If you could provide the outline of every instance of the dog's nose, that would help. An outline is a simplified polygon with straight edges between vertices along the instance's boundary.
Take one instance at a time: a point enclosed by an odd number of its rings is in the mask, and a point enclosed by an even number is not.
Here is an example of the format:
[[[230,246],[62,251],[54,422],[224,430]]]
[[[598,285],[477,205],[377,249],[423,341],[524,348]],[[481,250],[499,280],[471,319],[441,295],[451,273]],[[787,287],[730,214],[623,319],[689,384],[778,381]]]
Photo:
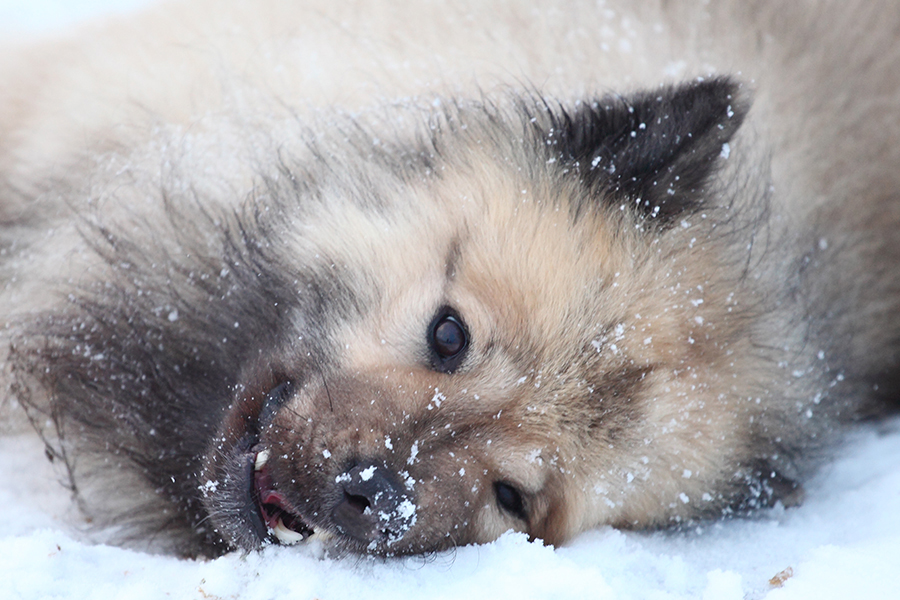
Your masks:
[[[416,507],[411,494],[392,471],[383,465],[369,463],[356,465],[337,478],[338,487],[342,494],[332,511],[333,522],[341,533],[364,543],[390,544],[402,538],[415,522]]]

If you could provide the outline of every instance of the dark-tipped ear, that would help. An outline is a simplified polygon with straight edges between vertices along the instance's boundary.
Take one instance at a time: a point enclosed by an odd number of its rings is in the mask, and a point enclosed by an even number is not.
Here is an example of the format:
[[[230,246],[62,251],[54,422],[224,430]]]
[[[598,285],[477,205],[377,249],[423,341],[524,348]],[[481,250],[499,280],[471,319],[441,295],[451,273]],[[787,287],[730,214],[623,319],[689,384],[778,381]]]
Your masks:
[[[642,216],[659,220],[664,226],[676,216],[697,207],[703,202],[703,192],[720,157],[727,158],[730,150],[727,144],[739,127],[749,107],[747,101],[739,93],[739,85],[728,78],[713,78],[637,94],[629,98],[611,97],[580,105],[574,112],[562,111],[552,116],[545,143],[555,159],[569,172],[577,173],[592,192],[591,196],[632,207]]]

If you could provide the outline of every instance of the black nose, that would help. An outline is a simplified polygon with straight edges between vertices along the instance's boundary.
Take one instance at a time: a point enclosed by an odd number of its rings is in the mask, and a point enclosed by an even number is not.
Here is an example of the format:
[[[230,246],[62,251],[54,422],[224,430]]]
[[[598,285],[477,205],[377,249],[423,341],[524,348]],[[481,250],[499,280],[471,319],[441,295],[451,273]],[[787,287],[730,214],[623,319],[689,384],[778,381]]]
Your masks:
[[[342,494],[332,511],[332,518],[336,526],[343,534],[363,543],[390,544],[399,540],[415,523],[416,506],[411,493],[400,481],[396,474],[383,465],[368,463],[354,466],[337,478],[338,487]]]

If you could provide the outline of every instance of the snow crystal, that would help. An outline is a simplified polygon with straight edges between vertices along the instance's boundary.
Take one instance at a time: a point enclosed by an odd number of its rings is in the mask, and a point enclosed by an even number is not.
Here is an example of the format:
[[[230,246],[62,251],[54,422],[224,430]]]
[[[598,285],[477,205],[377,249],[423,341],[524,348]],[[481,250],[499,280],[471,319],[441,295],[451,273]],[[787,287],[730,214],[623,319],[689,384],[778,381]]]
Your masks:
[[[410,449],[410,455],[407,460],[407,464],[411,465],[416,462],[416,458],[418,454],[418,442],[414,442]]]
[[[218,482],[210,480],[199,486],[201,492],[204,497],[208,497],[208,495],[216,492],[218,488]]]
[[[397,515],[403,519],[408,521],[414,518],[416,514],[416,505],[408,499],[400,503],[399,507],[397,509]],[[411,524],[410,525],[414,524],[414,520]]]
[[[429,404],[426,408],[429,410],[432,410],[441,406],[442,402],[446,400],[446,396],[439,391],[439,389],[435,388],[433,396]]]

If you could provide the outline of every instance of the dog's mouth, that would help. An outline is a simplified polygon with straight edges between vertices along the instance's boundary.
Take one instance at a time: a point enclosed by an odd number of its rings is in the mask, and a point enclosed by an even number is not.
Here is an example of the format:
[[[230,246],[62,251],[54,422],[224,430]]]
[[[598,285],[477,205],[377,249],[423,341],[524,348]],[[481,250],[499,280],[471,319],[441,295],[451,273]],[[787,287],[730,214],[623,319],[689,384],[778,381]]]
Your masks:
[[[283,494],[276,489],[267,464],[270,456],[270,450],[258,443],[252,450],[254,454],[252,483],[250,492],[262,525],[260,529],[265,531],[264,539],[284,545],[292,545],[312,540],[326,541],[330,536],[324,529],[318,529],[304,519]]]
[[[271,451],[262,434],[273,419],[278,410],[291,395],[293,384],[287,380],[269,388],[267,393],[249,393],[233,405],[225,419],[222,436],[210,452],[201,492],[208,511],[219,533],[231,546],[251,550],[270,543],[292,545],[317,539],[325,541],[331,537],[326,530],[315,526],[302,516],[285,491],[280,489],[273,471]]]
[[[283,494],[276,489],[268,463],[271,455],[270,449],[258,441],[249,449],[253,459],[253,469],[250,494],[266,532],[265,539],[287,545],[297,544],[313,537],[316,532],[315,528],[304,520]],[[291,381],[285,380],[269,390],[256,418],[256,430],[261,431],[272,419],[277,411],[293,393],[294,385]]]

